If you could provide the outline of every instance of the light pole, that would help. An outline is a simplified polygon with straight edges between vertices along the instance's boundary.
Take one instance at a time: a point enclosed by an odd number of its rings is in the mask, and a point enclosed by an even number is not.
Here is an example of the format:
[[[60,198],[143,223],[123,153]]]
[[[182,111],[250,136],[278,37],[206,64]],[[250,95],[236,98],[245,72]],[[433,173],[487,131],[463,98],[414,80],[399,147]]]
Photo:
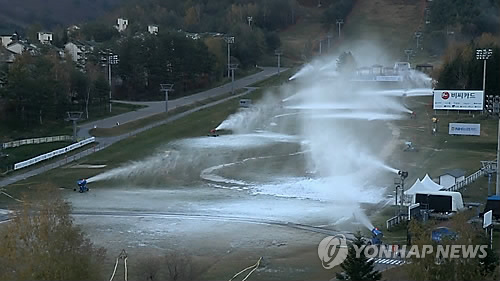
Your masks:
[[[479,60],[483,60],[483,94],[485,93],[486,81],[486,76],[487,60],[491,58],[492,54],[492,49],[476,49],[476,59]]]
[[[333,37],[333,36],[330,32],[327,36],[328,44],[328,52],[330,51],[331,47],[331,40]]]
[[[338,37],[340,41],[341,35],[341,25],[344,24],[344,20],[342,19],[338,19],[336,20],[336,24],[338,27]]]
[[[407,62],[410,62],[410,56],[412,55],[413,51],[412,49],[405,49],[404,51],[407,56]]]
[[[167,83],[165,84],[160,84],[160,91],[166,92],[165,93],[165,112],[168,112],[168,103],[169,95],[168,97],[169,92],[174,91],[173,88],[174,84],[171,84]]]
[[[229,64],[229,68],[228,66],[229,70],[230,68],[232,81],[231,84],[231,91],[234,96],[234,71],[238,68],[238,64]]]
[[[224,37],[225,42],[226,40],[227,46],[227,60],[228,70],[227,75],[229,78],[231,74],[230,65],[230,44],[234,44],[235,40],[235,37],[233,36],[228,36]]]
[[[278,77],[280,74],[280,64],[281,66],[280,58],[283,53],[281,50],[277,49],[276,51],[275,49],[275,55],[277,56],[278,72]]]
[[[251,27],[251,24],[253,20],[253,17],[251,16],[247,16],[247,19],[249,27]]]
[[[112,65],[116,65],[119,63],[119,59],[118,55],[114,54],[110,51],[109,50],[106,52],[102,52],[101,55],[101,62],[103,66],[107,66],[108,68],[108,80],[110,89],[109,90],[109,111],[111,114],[112,110],[112,101],[111,103],[112,95]]]
[[[418,31],[416,33],[415,31],[416,45],[416,49],[419,50],[420,46],[420,39],[422,36],[423,35],[422,32]]]
[[[69,111],[71,112],[67,112],[67,118],[64,120],[69,121],[71,121],[73,126],[73,141],[76,142],[77,142],[77,121],[81,120],[81,115],[82,117],[83,112]]]
[[[487,101],[486,108],[488,112],[488,113],[496,115],[500,118],[500,96],[486,95]],[[500,120],[499,118],[498,126],[497,147],[497,157],[496,174],[497,172],[496,179],[496,190],[495,195],[500,196],[500,165],[498,165],[500,162]]]

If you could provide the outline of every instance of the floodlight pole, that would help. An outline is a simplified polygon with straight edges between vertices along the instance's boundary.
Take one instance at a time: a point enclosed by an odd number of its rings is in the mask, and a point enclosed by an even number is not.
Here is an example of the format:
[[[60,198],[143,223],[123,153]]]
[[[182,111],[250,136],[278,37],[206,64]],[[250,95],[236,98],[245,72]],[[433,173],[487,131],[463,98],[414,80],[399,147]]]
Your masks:
[[[344,20],[342,19],[338,19],[336,20],[336,24],[338,27],[338,37],[340,41],[341,35],[341,25],[344,24]]]
[[[164,91],[165,93],[165,112],[168,112],[168,105],[169,95],[168,95],[170,91],[173,91],[173,88],[174,84],[160,84],[160,91]]]
[[[415,32],[416,42],[416,46],[417,50],[419,50],[420,44],[420,39],[422,35],[422,32]]]
[[[413,52],[413,50],[411,49],[405,49],[405,51],[404,51],[407,56],[407,62],[410,62],[410,57]]]
[[[280,59],[281,55],[283,54],[281,50],[275,50],[275,54],[277,57],[277,62],[278,68],[277,73],[278,71],[278,76],[280,76],[280,64],[281,66]]]
[[[499,166],[500,160],[500,112],[498,112],[499,100],[497,96],[494,100],[495,104],[496,103],[493,107],[494,111],[499,117],[498,127],[497,140],[497,165],[496,186],[496,190],[495,194],[500,197],[500,164]],[[492,55],[492,49],[476,49],[476,60],[483,60],[483,95],[485,95],[486,83],[486,69],[487,61]]]
[[[231,80],[232,78],[231,87],[231,92],[233,96],[234,94],[234,71],[237,69],[238,65],[239,64],[230,64],[228,68],[230,69],[231,73]]]
[[[230,77],[231,75],[231,71],[229,67],[231,63],[230,62],[230,44],[234,44],[235,37],[233,36],[228,36],[223,39],[226,41],[227,45],[227,65],[228,63],[227,77]]]

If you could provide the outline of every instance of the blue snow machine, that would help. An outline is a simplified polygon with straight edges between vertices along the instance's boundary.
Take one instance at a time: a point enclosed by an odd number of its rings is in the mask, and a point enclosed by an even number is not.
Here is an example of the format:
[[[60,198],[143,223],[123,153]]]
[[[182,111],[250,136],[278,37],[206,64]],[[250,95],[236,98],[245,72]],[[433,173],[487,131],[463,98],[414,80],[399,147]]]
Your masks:
[[[87,181],[84,179],[82,179],[77,181],[77,184],[79,188],[79,192],[82,193],[89,191],[89,188],[87,186]]]

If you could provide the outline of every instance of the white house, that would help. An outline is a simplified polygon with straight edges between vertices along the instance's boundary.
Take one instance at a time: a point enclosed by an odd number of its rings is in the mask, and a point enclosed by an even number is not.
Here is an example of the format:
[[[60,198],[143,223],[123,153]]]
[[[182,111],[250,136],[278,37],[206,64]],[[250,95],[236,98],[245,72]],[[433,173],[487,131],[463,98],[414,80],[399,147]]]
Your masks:
[[[128,20],[129,19],[119,18],[117,20],[117,25],[116,27],[119,32],[122,32],[126,30],[129,23]]]
[[[12,35],[7,35],[9,36],[0,36],[1,44],[4,48],[5,47],[13,41],[12,39]]]
[[[48,32],[38,32],[38,40],[43,44],[50,44],[53,40],[53,34]]]
[[[159,31],[159,27],[156,25],[148,25],[148,31],[150,34],[157,35]]]
[[[24,44],[18,41],[14,41],[10,43],[5,47],[8,49],[8,50],[16,54],[22,54],[26,48]]]
[[[65,47],[66,52],[70,55],[73,61],[78,62],[84,64],[87,59],[88,54],[94,50],[94,46],[91,44],[86,42],[78,41],[71,41],[66,44]]]
[[[445,188],[448,188],[452,186],[461,181],[465,180],[465,171],[460,169],[453,169],[455,170],[451,170],[447,171],[439,177],[439,184]]]

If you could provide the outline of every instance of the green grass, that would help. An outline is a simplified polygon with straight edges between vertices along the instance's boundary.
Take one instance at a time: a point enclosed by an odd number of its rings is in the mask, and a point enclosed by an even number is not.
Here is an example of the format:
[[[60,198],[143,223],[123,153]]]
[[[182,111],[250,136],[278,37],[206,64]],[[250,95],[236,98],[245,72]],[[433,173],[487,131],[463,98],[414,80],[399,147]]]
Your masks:
[[[71,122],[64,121],[65,116],[61,116],[61,120],[57,121],[45,122],[43,126],[39,126],[30,128],[14,127],[6,122],[0,122],[0,142],[5,142],[14,140],[62,135],[72,135],[72,126]],[[114,111],[110,114],[108,110],[105,111],[100,108],[91,108],[89,114],[89,119],[79,122],[82,124],[132,111],[142,108],[144,106],[119,103],[113,103],[112,110]],[[81,116],[85,118],[85,113]]]
[[[167,113],[161,113],[150,116],[129,122],[120,125],[115,127],[109,128],[96,128],[90,130],[90,134],[97,137],[109,137],[122,135],[147,126],[155,123],[163,121],[172,116],[195,108],[201,106],[232,96],[231,92],[215,97],[208,98],[201,101],[196,102],[192,104],[178,107],[172,110]],[[245,93],[246,89],[239,89],[235,90],[235,94]]]
[[[14,164],[55,150],[62,148],[71,144],[73,142],[63,141],[61,142],[53,142],[49,143],[37,144],[25,145],[13,148],[9,148],[2,151],[3,153],[9,156],[0,158],[0,173],[12,169]]]
[[[264,87],[277,86],[282,84],[288,82],[288,80],[297,70],[297,68],[291,68],[289,69],[281,72],[279,76],[277,75],[272,76],[264,80],[255,83],[250,86],[252,87]]]
[[[239,102],[236,98],[219,104],[193,113],[172,122],[151,129],[121,141],[103,150],[90,155],[78,161],[78,163],[97,164],[103,164],[107,165],[106,169],[112,169],[132,160],[139,160],[157,151],[159,146],[175,139],[206,135],[209,130],[215,127],[223,121],[230,114],[236,112],[239,107]],[[24,193],[31,195],[33,190],[41,186],[60,187],[72,187],[76,179],[84,177],[87,178],[102,172],[102,169],[69,169],[64,167],[60,167],[22,181],[6,187],[6,191],[13,196],[17,198]],[[259,89],[246,96],[254,100],[260,99],[264,95],[265,89]],[[16,203],[5,196],[0,196],[0,205],[6,205]]]

